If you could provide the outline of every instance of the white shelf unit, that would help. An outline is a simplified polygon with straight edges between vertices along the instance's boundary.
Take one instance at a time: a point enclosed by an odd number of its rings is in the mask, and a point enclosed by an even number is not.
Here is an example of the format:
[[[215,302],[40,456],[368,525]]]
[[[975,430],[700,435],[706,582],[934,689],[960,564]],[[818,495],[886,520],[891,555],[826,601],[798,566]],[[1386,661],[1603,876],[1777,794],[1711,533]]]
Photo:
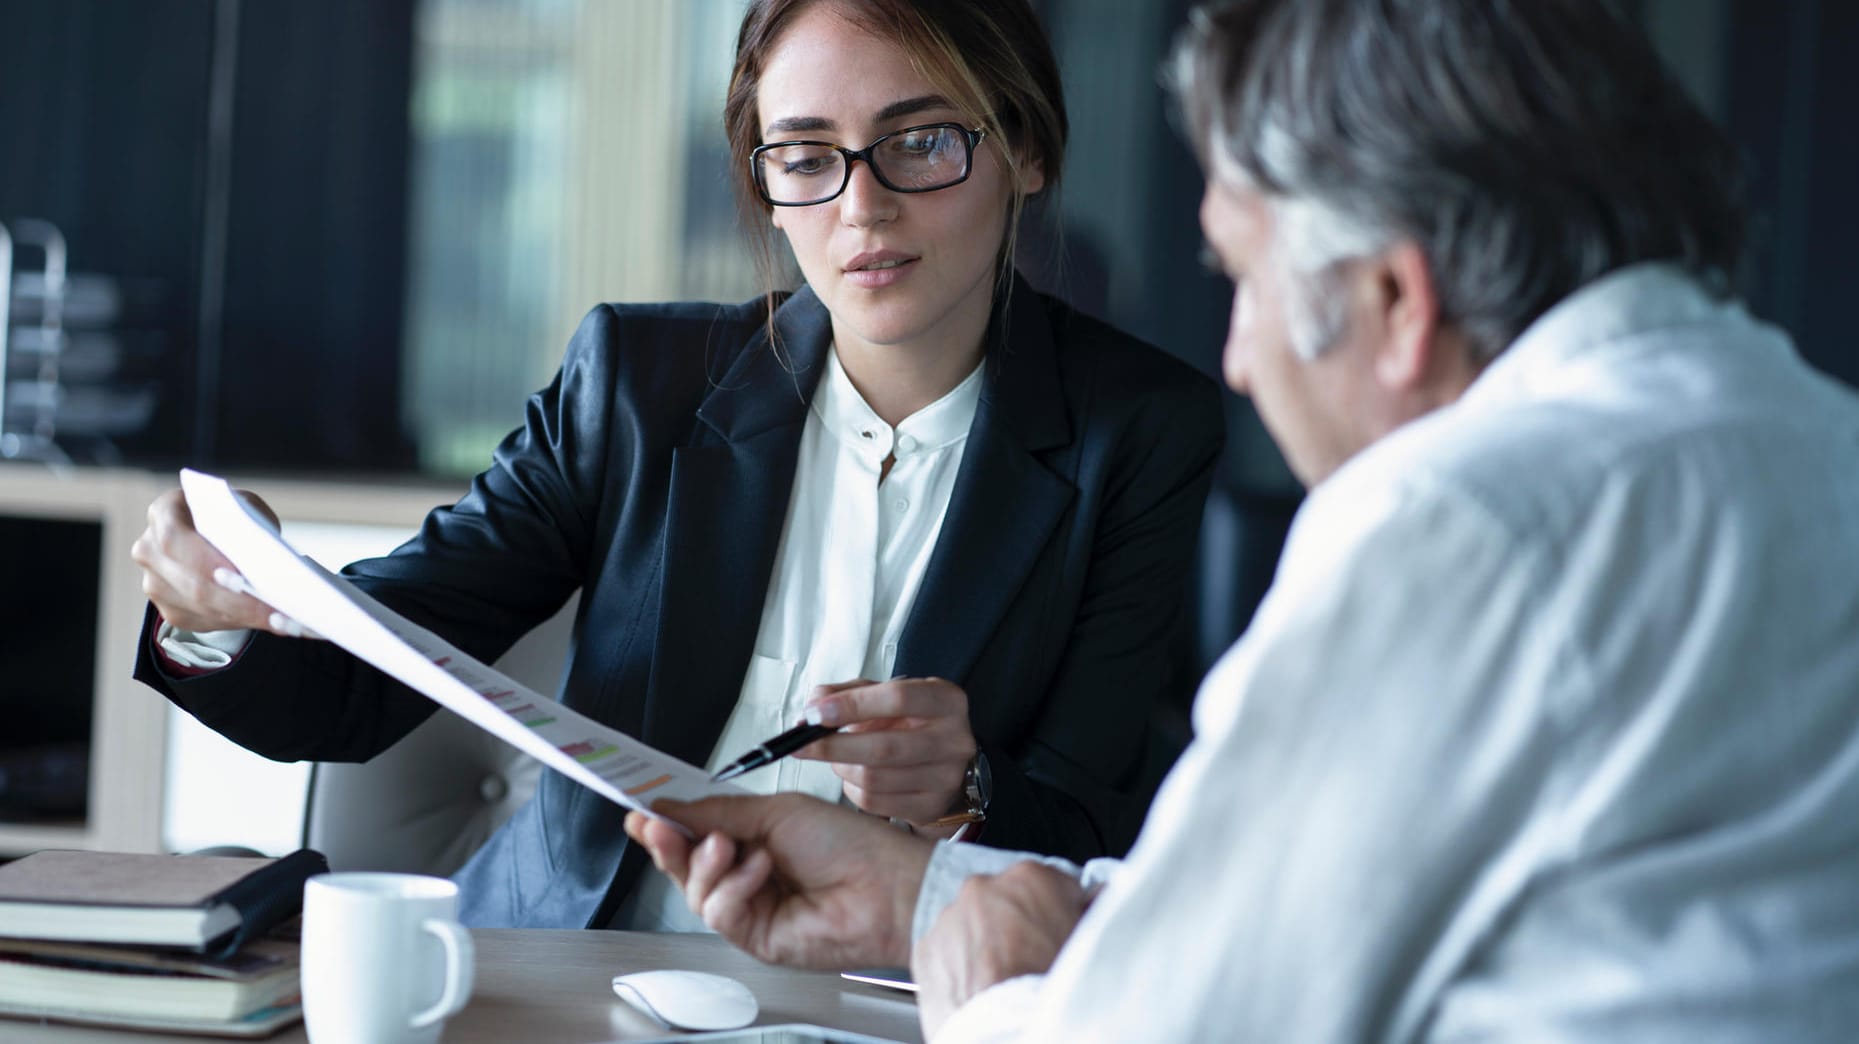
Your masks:
[[[144,527],[147,505],[157,487],[150,477],[128,472],[51,469],[38,465],[0,464],[0,512],[9,516],[100,524],[101,564],[95,632],[96,650],[87,812],[81,824],[0,823],[0,855],[15,855],[45,847],[155,851],[159,834],[162,741],[166,701],[130,678],[144,601],[138,572],[128,550]],[[32,591],[7,591],[7,598],[31,599]]]
[[[123,469],[58,469],[0,462],[0,516],[99,523],[101,527],[99,608],[95,625],[96,656],[87,814],[81,823],[0,823],[0,859],[48,847],[148,852],[164,850],[164,797],[174,766],[168,765],[170,703],[130,677],[145,603],[139,573],[128,551],[145,526],[148,503],[176,483],[175,475]],[[284,480],[231,475],[236,486],[258,490],[284,520],[287,536],[297,522],[320,525],[325,539],[347,526],[364,533],[395,529],[411,534],[431,507],[457,499],[462,487],[419,483]],[[6,591],[8,598],[31,598],[30,592]]]

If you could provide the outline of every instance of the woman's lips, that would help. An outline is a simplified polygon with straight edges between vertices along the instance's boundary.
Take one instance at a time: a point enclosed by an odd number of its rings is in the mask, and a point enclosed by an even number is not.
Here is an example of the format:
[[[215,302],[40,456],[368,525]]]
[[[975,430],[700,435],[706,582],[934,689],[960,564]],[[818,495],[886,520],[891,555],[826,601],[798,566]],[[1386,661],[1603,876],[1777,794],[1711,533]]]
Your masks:
[[[875,289],[894,285],[913,271],[918,259],[905,257],[890,257],[865,260],[855,259],[855,266],[850,266],[844,273],[847,280],[857,287]]]
[[[862,286],[868,290],[873,290],[899,282],[916,268],[916,257],[889,263],[885,268],[855,268],[846,270],[846,281],[850,281],[853,286]]]

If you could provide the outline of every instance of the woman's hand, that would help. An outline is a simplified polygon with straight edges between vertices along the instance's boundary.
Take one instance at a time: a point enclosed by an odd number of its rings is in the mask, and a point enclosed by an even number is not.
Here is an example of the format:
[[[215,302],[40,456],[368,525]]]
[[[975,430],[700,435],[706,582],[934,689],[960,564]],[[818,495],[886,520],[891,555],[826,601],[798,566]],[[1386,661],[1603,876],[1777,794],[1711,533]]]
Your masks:
[[[809,722],[842,727],[842,731],[802,749],[795,757],[830,762],[843,783],[846,796],[857,807],[871,814],[904,819],[919,828],[950,813],[961,802],[965,772],[978,747],[969,724],[966,693],[958,686],[940,678],[900,678],[885,682],[860,680],[819,687],[806,707]],[[941,836],[953,835],[956,825],[928,831]]]
[[[197,532],[182,492],[176,489],[159,496],[148,509],[148,526],[131,547],[131,555],[142,571],[142,590],[167,622],[179,629],[197,632],[252,629],[299,637],[308,635],[302,627],[247,592],[244,580],[230,562]],[[257,496],[241,491],[240,495],[277,527],[277,515]]]

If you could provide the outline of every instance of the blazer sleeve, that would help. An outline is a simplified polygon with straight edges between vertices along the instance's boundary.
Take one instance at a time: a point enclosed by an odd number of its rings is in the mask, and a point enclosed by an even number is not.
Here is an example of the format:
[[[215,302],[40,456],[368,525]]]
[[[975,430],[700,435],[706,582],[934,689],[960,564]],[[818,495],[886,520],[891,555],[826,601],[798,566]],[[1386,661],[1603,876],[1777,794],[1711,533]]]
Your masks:
[[[618,316],[604,305],[585,318],[565,353],[563,365],[551,385],[529,398],[524,424],[497,447],[491,467],[476,478],[458,504],[431,512],[416,537],[387,557],[355,563],[342,572],[369,594],[483,662],[493,661],[526,632],[553,614],[582,582],[603,488],[624,488],[624,477],[608,475],[610,436],[617,429],[612,413]],[[278,760],[362,761],[389,747],[431,714],[437,705],[331,644],[258,633],[233,666],[187,679],[166,674],[153,645],[155,614],[150,609],[141,635],[135,675],[215,730],[254,752]]]
[[[990,846],[1040,852],[1081,862],[1126,850],[1152,794],[1140,777],[1154,710],[1167,696],[1192,689],[1186,599],[1204,508],[1224,441],[1224,419],[1214,383],[1169,361],[1185,378],[1139,391],[1142,407],[1126,422],[1110,454],[1081,594],[1036,723],[1020,743],[984,745],[994,777],[994,792],[981,842]]]

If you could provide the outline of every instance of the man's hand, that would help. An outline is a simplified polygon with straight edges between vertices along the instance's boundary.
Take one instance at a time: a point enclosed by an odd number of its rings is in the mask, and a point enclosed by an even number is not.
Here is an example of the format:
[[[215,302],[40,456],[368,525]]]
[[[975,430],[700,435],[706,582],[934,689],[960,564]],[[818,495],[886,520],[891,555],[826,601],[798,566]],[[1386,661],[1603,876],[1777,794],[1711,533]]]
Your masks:
[[[165,621],[180,629],[198,632],[244,629],[267,630],[281,635],[301,637],[308,633],[297,624],[246,592],[242,578],[230,562],[196,531],[182,491],[177,489],[161,495],[149,506],[147,527],[131,547],[131,556],[141,569],[143,590]],[[241,490],[240,495],[276,526],[278,516],[257,496]]]
[[[809,721],[842,728],[842,732],[805,747],[794,757],[831,762],[835,772],[843,781],[846,798],[859,808],[876,815],[904,819],[919,827],[950,813],[962,799],[965,770],[978,749],[969,723],[967,694],[958,686],[940,678],[902,678],[880,683],[862,680],[819,687],[808,703]],[[947,837],[956,828],[941,831]]]
[[[668,824],[633,811],[626,818],[627,834],[647,849],[657,866],[682,888],[690,907],[708,926],[745,951],[766,962],[825,969],[907,963],[916,902],[933,844],[854,811],[792,793],[760,797],[713,798],[694,803],[659,802],[654,809],[691,829],[703,841],[695,846]]]
[[[977,876],[965,882],[955,902],[946,909],[916,947],[910,967],[919,986],[919,1007],[926,1038],[932,1038],[945,1020],[972,996],[993,985],[1021,975],[1046,973],[1088,906],[1086,893],[1074,878],[1037,862],[1022,862],[995,876]]]

